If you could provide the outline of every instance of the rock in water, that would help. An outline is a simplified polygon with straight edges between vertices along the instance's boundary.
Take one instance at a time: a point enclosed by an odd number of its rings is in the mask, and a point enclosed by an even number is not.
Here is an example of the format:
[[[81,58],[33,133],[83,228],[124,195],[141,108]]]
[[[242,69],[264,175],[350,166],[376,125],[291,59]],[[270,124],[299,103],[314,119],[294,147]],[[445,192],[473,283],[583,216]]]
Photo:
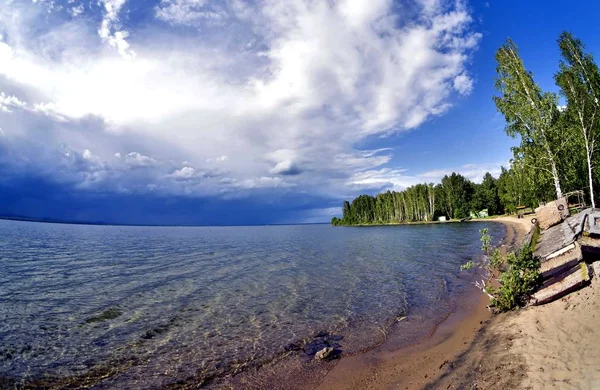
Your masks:
[[[334,349],[333,347],[326,347],[322,349],[315,354],[315,359],[323,360],[330,356]]]

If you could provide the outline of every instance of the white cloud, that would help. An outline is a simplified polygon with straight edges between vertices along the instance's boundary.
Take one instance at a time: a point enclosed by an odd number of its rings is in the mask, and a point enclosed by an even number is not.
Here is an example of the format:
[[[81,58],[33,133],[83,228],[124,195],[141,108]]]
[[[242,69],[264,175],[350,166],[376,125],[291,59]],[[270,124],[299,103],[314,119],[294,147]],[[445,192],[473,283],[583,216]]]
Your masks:
[[[127,165],[135,167],[146,167],[154,165],[159,164],[159,162],[153,158],[141,154],[137,152],[131,152],[124,157],[124,161]]]
[[[263,176],[263,177],[247,179],[240,183],[239,182],[239,187],[245,189],[273,188],[285,188],[294,187],[295,184],[287,182],[279,177],[273,177]]]
[[[63,115],[59,113],[59,111],[54,103],[37,103],[33,105],[32,111],[38,113],[48,116],[59,122],[66,122],[68,119]]]
[[[355,174],[347,181],[347,185],[357,188],[358,192],[365,191],[384,191],[389,190],[400,191],[417,184],[424,183],[440,183],[444,176],[450,175],[454,172],[462,175],[468,179],[476,183],[481,183],[484,175],[489,172],[493,176],[497,178],[500,174],[502,165],[507,166],[507,162],[502,163],[472,164],[465,164],[459,167],[438,169],[421,172],[411,172],[405,169],[395,169],[385,168],[377,170],[371,170],[360,172]]]
[[[468,76],[464,73],[462,73],[455,78],[453,82],[454,89],[462,95],[466,95],[470,94],[473,88],[473,80]]]
[[[217,3],[209,0],[161,0],[161,2],[155,9],[156,17],[166,22],[174,24],[193,25],[197,23],[206,21],[219,24],[227,17],[227,13],[220,7],[209,3]]]
[[[78,6],[74,6],[69,9],[69,12],[72,17],[76,17],[80,15],[84,12],[84,8],[83,4],[79,4]]]
[[[440,182],[445,175],[449,175],[453,172],[459,173],[475,183],[481,183],[485,174],[489,172],[493,176],[497,178],[501,172],[501,166],[508,166],[508,162],[501,163],[471,164],[465,164],[459,167],[440,169],[432,170],[421,173],[417,176],[424,181]]]
[[[178,170],[177,170],[170,175],[174,177],[174,178],[179,179],[189,179],[193,177],[196,172],[194,168],[187,166],[185,166]]]
[[[294,162],[290,160],[286,160],[277,163],[269,172],[272,174],[277,175],[281,174],[284,175],[293,175],[301,173],[300,167],[299,169]]]
[[[12,109],[16,109],[24,108],[28,105],[15,96],[7,95],[3,92],[0,92],[0,110],[8,113],[12,112]]]
[[[215,180],[185,183],[187,190],[205,194],[257,188],[295,188],[322,195],[337,195],[356,188],[388,183],[396,189],[414,181],[405,172],[382,167],[393,157],[390,149],[359,151],[354,145],[368,137],[409,130],[450,109],[453,94],[468,94],[474,87],[466,66],[482,35],[472,31],[469,9],[459,1],[406,1],[414,13],[401,13],[390,0],[343,0],[336,2],[268,1],[249,4],[235,0],[220,2],[205,0],[163,0],[153,12],[160,21],[194,27],[186,30],[128,24],[126,0],[101,0],[98,7],[89,6],[84,17],[61,20],[56,12],[52,18],[39,14],[31,3],[0,5],[0,31],[8,31],[0,41],[0,85],[27,92],[31,112],[54,122],[46,142],[83,149],[89,145],[109,169],[104,180],[113,179],[119,169],[147,168],[136,176],[161,191],[171,184],[159,181],[175,173],[196,179],[200,172],[211,172]],[[96,118],[103,128],[94,133],[70,131],[88,118]],[[98,31],[89,28],[93,11],[101,22]],[[169,164],[170,160],[190,162],[184,166]],[[22,134],[31,130],[15,122]],[[142,143],[155,145],[144,149],[133,146]],[[185,184],[174,183],[175,192]],[[128,45],[131,38],[137,54]]]
[[[370,170],[354,174],[347,182],[348,185],[354,186],[361,190],[379,190],[379,189],[400,191],[410,186],[420,183],[420,179],[414,176],[407,175],[407,170],[403,169],[396,169],[385,168],[377,170]]]
[[[122,8],[125,4],[127,0],[100,0],[98,4],[103,4],[105,12],[100,26],[98,32],[99,36],[111,46],[116,49],[123,58],[128,59],[135,58],[136,54],[130,47],[129,43],[126,40],[129,34],[126,30],[119,30],[120,26],[119,22],[119,14]]]

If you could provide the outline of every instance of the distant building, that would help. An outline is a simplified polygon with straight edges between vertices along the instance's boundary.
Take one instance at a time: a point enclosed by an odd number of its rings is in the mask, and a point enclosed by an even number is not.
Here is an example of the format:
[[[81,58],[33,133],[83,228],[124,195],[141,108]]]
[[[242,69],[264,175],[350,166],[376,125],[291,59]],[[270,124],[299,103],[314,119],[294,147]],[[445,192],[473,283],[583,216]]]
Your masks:
[[[443,222],[447,221],[447,217],[445,216],[440,216],[439,218],[438,216],[438,221]]]
[[[470,213],[470,217],[473,218],[485,218],[489,216],[488,209],[483,209],[482,211],[476,212],[471,211]]]

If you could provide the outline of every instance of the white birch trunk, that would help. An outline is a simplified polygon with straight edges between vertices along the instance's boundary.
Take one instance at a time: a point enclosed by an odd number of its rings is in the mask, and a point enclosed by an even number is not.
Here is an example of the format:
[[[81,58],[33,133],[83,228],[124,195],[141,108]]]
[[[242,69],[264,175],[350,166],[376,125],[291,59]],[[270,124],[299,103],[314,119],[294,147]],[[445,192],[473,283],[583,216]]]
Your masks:
[[[556,190],[557,198],[558,199],[562,198],[562,191],[559,179],[558,172],[553,156],[551,156],[551,169],[554,182],[555,190]]]
[[[592,164],[591,161],[591,152],[589,147],[589,143],[587,141],[587,136],[585,144],[586,148],[586,153],[588,169],[588,176],[590,192],[590,196],[592,207],[592,209],[595,209],[594,191],[593,186]]]

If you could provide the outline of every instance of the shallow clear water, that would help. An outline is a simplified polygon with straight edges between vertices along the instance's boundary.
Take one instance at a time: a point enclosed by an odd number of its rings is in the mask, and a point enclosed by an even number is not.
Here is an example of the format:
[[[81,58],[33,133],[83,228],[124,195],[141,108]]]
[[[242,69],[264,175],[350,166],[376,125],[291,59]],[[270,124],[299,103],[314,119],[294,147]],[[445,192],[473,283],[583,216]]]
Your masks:
[[[283,352],[285,345],[322,330],[345,337],[340,343],[344,353],[353,353],[380,343],[383,332],[400,316],[422,313],[419,322],[435,322],[452,310],[452,302],[468,291],[472,275],[458,272],[461,264],[480,255],[478,230],[488,226],[496,243],[506,230],[501,224],[481,223],[355,228],[335,228],[325,225],[243,227],[131,227],[70,225],[0,221],[0,377],[21,380],[74,377],[104,370],[111,371],[110,386],[126,383],[141,387],[156,387],[186,379],[198,381],[269,360]]]

